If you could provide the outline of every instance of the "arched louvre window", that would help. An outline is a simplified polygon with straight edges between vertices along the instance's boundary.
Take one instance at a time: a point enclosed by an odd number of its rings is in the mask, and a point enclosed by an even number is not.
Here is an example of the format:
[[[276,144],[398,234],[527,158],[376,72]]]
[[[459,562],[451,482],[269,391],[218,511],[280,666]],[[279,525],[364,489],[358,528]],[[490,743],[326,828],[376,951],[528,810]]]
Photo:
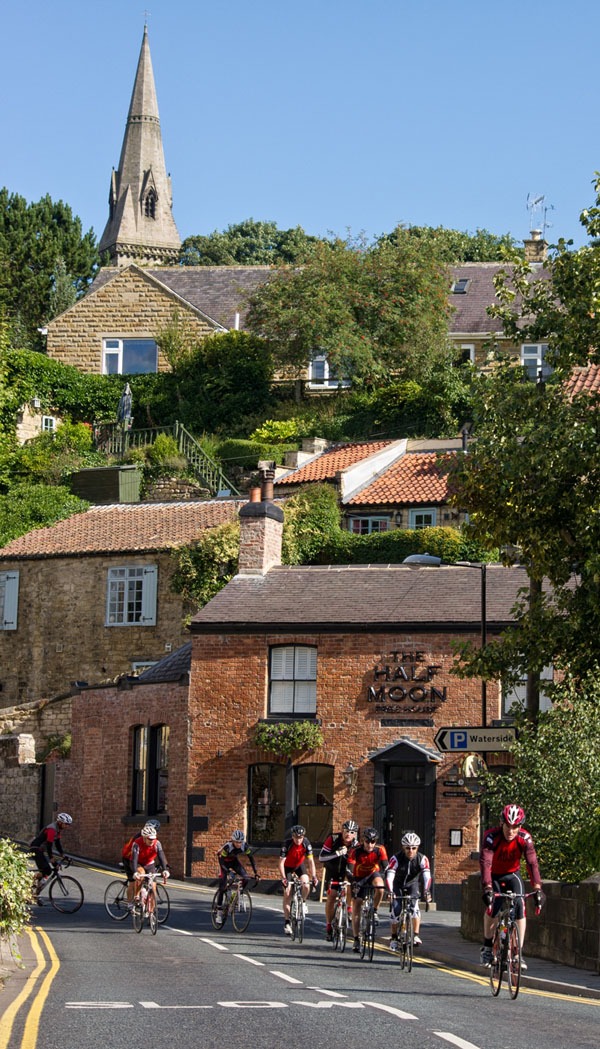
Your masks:
[[[144,201],[144,213],[147,218],[154,219],[156,218],[156,210],[157,196],[154,190],[149,190]]]
[[[131,814],[144,817],[168,811],[168,770],[169,726],[164,724],[154,726],[138,725],[133,728],[132,795]]]

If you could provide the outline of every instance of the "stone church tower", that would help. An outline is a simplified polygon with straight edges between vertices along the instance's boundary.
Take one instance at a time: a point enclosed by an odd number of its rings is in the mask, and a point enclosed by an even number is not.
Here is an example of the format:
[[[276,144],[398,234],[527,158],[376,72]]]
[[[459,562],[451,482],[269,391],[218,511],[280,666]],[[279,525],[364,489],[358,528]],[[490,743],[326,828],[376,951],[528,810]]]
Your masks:
[[[109,252],[111,264],[121,266],[134,262],[139,265],[169,264],[176,261],[181,241],[172,213],[172,199],[171,180],[166,171],[156,93],[146,25],[143,38],[118,169],[112,172],[109,200],[109,218],[99,245],[100,252]]]

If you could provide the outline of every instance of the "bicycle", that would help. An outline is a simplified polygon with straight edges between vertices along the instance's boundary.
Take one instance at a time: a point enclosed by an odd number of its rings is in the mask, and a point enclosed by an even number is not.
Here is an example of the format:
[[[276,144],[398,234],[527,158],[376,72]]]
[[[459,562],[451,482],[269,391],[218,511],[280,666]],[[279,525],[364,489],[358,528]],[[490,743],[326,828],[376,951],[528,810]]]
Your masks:
[[[520,900],[524,901],[530,896],[537,896],[536,891],[525,894],[509,891],[494,894],[494,898],[501,898],[503,902],[500,910],[492,944],[492,961],[490,969],[490,985],[493,996],[498,996],[501,988],[502,980],[505,971],[507,985],[510,996],[514,1001],[519,993],[521,974],[521,940],[515,912],[516,903]],[[539,902],[536,907],[536,915],[540,912],[541,906]]]
[[[73,876],[61,874],[61,867],[70,867],[71,861],[67,856],[60,861],[55,861],[52,865],[52,874],[38,886],[36,893],[34,889],[35,902],[42,904],[40,897],[41,893],[47,891],[50,902],[58,912],[72,914],[79,910],[84,901],[84,892],[80,883]]]
[[[126,878],[117,878],[108,883],[104,896],[104,906],[109,916],[116,921],[123,921],[130,915],[133,905],[127,898],[127,892],[128,882]],[[163,924],[168,920],[170,913],[170,898],[166,886],[159,882],[155,884],[156,892],[156,909],[158,924]]]
[[[299,877],[294,872],[290,879],[292,886],[292,890],[290,904],[290,919],[292,931],[292,940],[297,939],[299,943],[303,943],[305,914],[305,904],[302,893],[302,885]]]
[[[341,881],[338,886],[332,923],[333,943],[333,948],[343,953],[345,949],[346,945],[349,923],[349,919],[347,901],[347,889],[349,882],[345,881]]]
[[[252,914],[252,899],[250,893],[243,883],[244,879],[232,871],[228,871],[226,887],[223,891],[220,912],[217,904],[220,889],[215,892],[211,907],[211,919],[213,927],[217,930],[222,930],[230,914],[234,931],[242,933],[246,930],[250,922]]]
[[[145,873],[139,880],[139,889],[134,901],[132,912],[133,926],[136,933],[140,933],[147,919],[152,935],[156,935],[158,928],[158,917],[156,907],[156,900],[153,890],[153,886],[157,878],[161,877],[161,873],[153,871]]]
[[[373,886],[369,884],[361,909],[359,930],[360,948],[360,956],[361,960],[367,955],[369,962],[373,959],[375,940],[375,925],[374,894],[375,890]]]
[[[414,949],[414,924],[416,899],[407,892],[393,898],[401,900],[401,909],[397,919],[398,925],[398,946],[397,950],[402,970],[406,969],[410,973],[412,968]]]

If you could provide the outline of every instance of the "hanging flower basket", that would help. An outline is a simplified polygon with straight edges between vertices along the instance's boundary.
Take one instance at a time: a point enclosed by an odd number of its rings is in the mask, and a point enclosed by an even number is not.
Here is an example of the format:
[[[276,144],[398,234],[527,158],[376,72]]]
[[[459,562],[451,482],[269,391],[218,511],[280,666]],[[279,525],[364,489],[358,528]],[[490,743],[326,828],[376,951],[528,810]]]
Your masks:
[[[296,722],[261,722],[255,727],[253,740],[256,746],[278,756],[287,757],[296,752],[306,750],[313,750],[323,745],[324,738],[321,726],[315,722],[307,721],[298,721]]]

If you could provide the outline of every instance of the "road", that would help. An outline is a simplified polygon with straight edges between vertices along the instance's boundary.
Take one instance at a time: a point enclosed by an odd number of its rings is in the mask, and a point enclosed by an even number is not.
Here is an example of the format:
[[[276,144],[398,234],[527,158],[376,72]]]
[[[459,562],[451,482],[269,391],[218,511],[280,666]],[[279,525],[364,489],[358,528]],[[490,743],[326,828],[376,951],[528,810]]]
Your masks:
[[[378,949],[372,963],[360,960],[348,947],[342,956],[325,942],[322,906],[312,901],[302,946],[283,936],[280,898],[254,894],[255,909],[247,933],[239,935],[227,928],[217,934],[210,923],[210,891],[201,887],[170,882],[172,910],[168,924],[154,938],[147,927],[136,935],[129,920],[118,924],[109,919],[101,902],[109,876],[99,871],[78,868],[73,871],[85,886],[86,902],[76,915],[59,915],[49,905],[35,910],[36,937],[43,960],[35,989],[15,1019],[9,1040],[0,1042],[0,1049],[111,1049],[125,1045],[172,1049],[255,1046],[261,1049],[298,1049],[317,1044],[337,1049],[350,1045],[401,1045],[406,1038],[420,1049],[587,1049],[597,1049],[600,1000],[576,1000],[524,988],[513,1003],[504,988],[498,1000],[491,997],[487,977],[451,970],[422,957],[409,974],[402,972],[394,955]]]

